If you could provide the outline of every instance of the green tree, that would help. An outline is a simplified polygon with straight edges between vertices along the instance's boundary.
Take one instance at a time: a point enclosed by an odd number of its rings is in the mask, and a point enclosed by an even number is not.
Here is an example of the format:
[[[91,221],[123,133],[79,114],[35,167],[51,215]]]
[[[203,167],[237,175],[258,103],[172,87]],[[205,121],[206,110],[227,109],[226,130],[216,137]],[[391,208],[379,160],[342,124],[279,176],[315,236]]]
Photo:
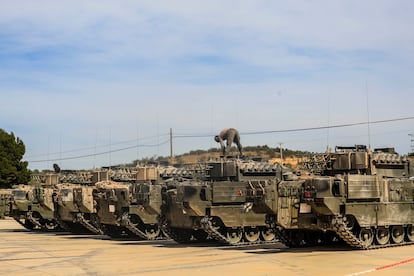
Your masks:
[[[20,138],[14,136],[13,132],[9,133],[0,128],[0,188],[9,188],[15,184],[27,183],[30,179],[30,172],[27,168],[28,164],[26,161],[22,161],[23,156],[25,153],[25,146],[23,142]]]

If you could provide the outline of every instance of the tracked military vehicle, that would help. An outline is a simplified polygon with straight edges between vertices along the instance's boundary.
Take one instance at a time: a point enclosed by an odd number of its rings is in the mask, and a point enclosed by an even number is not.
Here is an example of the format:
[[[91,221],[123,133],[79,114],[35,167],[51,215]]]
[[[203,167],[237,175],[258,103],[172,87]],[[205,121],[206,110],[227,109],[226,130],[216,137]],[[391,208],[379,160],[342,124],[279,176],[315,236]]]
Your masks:
[[[149,183],[144,183],[122,184],[113,182],[102,184],[106,186],[98,188],[99,192],[96,196],[97,200],[98,212],[99,220],[103,230],[108,235],[112,237],[135,237],[139,239],[152,240],[159,238],[161,233],[159,226],[159,218],[161,211],[162,200],[161,199],[161,185],[156,185]]]
[[[104,232],[112,237],[135,237],[141,239],[151,240],[169,237],[160,228],[163,204],[162,192],[168,186],[163,182],[176,176],[185,177],[190,177],[190,170],[181,169],[172,167],[153,167],[143,167],[137,168],[136,175],[134,181],[128,180],[127,183],[111,182],[101,183],[98,187],[98,191],[95,195],[95,199],[97,203],[98,214],[100,223]]]
[[[109,177],[109,171],[96,171],[94,172],[88,173],[85,179],[84,173],[71,178],[80,184],[65,183],[57,185],[57,195],[55,201],[56,211],[55,216],[61,227],[68,231],[79,232],[88,232],[100,235],[104,232],[101,230],[97,213],[97,204],[94,198],[94,194],[97,192],[96,183],[103,181],[108,181]]]
[[[58,185],[57,190],[57,196],[55,202],[56,208],[55,217],[61,227],[67,231],[78,232],[89,232],[95,234],[103,234],[102,230],[99,227],[99,222],[97,218],[96,204],[94,201],[93,195],[95,188],[93,185],[91,186],[68,183],[63,183]]]
[[[111,181],[105,181],[96,183],[96,188],[94,192],[94,199],[96,203],[97,214],[101,230],[107,235],[115,238],[122,237],[128,237],[135,236],[134,233],[129,232],[127,228],[122,226],[120,222],[123,214],[124,210],[129,208],[131,199],[129,190],[131,184]]]
[[[282,181],[279,185],[278,194],[277,215],[267,215],[267,221],[287,245],[297,245],[319,241],[324,234],[336,235],[350,246],[361,249],[367,249],[410,244],[414,243],[414,180],[409,179],[410,173],[407,159],[399,155],[392,149],[377,149],[372,152],[362,147],[353,149],[347,148],[331,155],[331,166],[326,167],[328,176],[317,176],[304,180],[290,181]]]
[[[265,162],[245,161],[237,159],[228,158],[207,164],[204,177],[190,180],[177,181],[176,188],[168,190],[165,214],[166,224],[165,228],[169,235],[177,242],[204,241],[208,238],[233,245],[264,243],[270,243],[275,241],[275,236],[272,230],[265,225],[265,216],[269,208],[264,204],[256,201],[257,197],[261,198],[266,194],[272,194],[276,192],[278,182],[282,179],[283,168],[279,165]]]
[[[53,199],[55,192],[55,185],[49,185],[33,186],[27,185],[20,185],[12,190],[13,198],[11,209],[11,215],[15,220],[26,228],[31,230],[34,229],[40,229],[48,231],[53,231],[60,230],[60,227],[54,217],[55,206],[54,205]]]
[[[10,189],[0,189],[0,219],[4,219],[5,217],[10,215],[10,208],[12,200],[12,190]]]
[[[120,221],[121,225],[137,236],[143,239],[151,240],[169,237],[161,231],[160,223],[161,219],[161,211],[163,206],[162,191],[165,190],[165,186],[160,181],[160,168],[154,167],[143,167],[138,170],[136,183],[131,184],[130,189],[130,205],[126,208],[123,209]]]

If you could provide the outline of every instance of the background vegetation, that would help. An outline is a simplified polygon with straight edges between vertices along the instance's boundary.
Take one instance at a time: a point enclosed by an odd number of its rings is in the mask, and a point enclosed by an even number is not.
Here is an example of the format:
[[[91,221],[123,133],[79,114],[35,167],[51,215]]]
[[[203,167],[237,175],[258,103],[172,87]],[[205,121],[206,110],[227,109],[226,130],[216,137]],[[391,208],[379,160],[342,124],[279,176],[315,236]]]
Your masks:
[[[9,133],[0,128],[0,188],[9,188],[16,184],[27,183],[30,179],[30,172],[27,168],[28,164],[26,161],[21,161],[25,153],[25,146],[22,140],[14,135],[12,131],[9,135]]]

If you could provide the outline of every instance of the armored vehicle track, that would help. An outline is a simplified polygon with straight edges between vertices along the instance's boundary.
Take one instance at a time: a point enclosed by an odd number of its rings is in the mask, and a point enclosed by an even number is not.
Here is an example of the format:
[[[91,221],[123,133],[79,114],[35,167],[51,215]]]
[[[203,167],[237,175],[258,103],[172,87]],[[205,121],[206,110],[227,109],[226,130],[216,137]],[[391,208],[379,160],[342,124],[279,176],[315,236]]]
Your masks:
[[[391,226],[387,228],[383,227],[373,228],[351,228],[346,218],[337,215],[332,222],[335,231],[338,236],[351,247],[361,249],[376,249],[414,244],[414,230],[412,226]]]

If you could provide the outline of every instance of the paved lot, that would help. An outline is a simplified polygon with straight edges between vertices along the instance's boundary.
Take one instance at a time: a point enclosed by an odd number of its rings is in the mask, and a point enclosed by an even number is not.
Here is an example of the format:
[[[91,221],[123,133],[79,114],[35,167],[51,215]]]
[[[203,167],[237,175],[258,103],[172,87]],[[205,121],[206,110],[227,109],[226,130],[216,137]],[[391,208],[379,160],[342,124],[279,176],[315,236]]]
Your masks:
[[[77,235],[66,233],[51,233],[31,232],[27,231],[11,219],[0,220],[0,275],[198,275],[342,275],[412,275],[414,268],[414,246],[409,246],[367,251],[359,251],[337,246],[325,248],[317,247],[301,249],[288,249],[281,245],[246,247],[237,247],[219,246],[212,244],[182,246],[170,241],[127,241],[111,240],[105,236]]]

